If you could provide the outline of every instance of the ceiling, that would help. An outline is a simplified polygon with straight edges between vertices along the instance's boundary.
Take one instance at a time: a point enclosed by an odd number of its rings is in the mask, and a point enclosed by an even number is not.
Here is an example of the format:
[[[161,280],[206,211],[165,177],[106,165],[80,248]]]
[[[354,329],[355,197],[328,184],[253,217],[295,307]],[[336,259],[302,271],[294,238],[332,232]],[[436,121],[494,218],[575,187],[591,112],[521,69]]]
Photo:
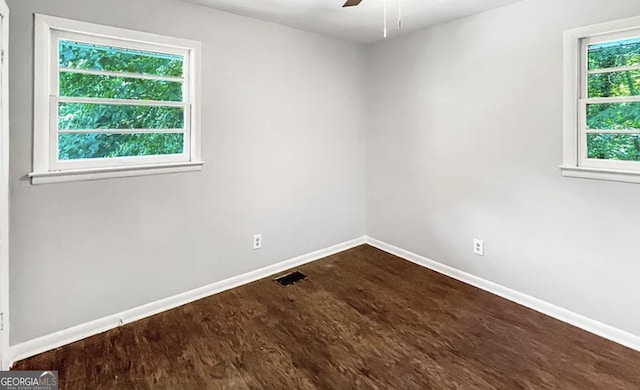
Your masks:
[[[361,42],[368,43],[383,39],[383,13],[385,0],[364,0],[358,7],[342,8],[345,0],[182,0],[234,13],[286,25],[303,30],[330,35]],[[413,31],[499,7],[520,0],[386,0],[388,11],[389,37]],[[402,32],[398,31],[398,1],[402,8]]]

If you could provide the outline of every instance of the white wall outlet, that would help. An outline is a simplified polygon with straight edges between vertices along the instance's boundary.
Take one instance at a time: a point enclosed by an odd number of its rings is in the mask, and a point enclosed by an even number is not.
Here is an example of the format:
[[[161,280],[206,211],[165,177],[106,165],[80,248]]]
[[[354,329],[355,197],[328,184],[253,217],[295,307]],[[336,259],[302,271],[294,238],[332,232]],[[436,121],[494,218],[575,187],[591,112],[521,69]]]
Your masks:
[[[484,256],[484,241],[478,239],[474,239],[473,242],[473,250],[474,254],[481,256]]]
[[[253,236],[253,250],[256,250],[261,249],[262,241],[262,236],[261,234],[257,234]]]

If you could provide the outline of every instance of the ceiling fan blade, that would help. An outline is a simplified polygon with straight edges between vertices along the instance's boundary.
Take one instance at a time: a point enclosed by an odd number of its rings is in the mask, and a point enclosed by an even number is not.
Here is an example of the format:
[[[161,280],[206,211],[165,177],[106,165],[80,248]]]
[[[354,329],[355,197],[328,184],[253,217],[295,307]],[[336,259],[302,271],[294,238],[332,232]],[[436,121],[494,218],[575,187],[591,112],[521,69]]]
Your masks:
[[[363,0],[347,0],[343,7],[351,7],[359,5],[362,1]]]

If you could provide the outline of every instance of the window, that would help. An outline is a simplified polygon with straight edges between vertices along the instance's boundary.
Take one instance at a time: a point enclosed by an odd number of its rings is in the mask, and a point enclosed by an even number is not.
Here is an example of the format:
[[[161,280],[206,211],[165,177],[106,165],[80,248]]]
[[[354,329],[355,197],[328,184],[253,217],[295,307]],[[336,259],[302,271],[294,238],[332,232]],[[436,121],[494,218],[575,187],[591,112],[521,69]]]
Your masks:
[[[640,183],[640,17],[572,30],[565,32],[565,55],[564,160],[561,168],[566,176]]]
[[[62,19],[37,14],[36,23],[34,121],[34,172],[30,174],[33,184],[196,170],[201,170],[199,124],[199,43],[192,41]]]

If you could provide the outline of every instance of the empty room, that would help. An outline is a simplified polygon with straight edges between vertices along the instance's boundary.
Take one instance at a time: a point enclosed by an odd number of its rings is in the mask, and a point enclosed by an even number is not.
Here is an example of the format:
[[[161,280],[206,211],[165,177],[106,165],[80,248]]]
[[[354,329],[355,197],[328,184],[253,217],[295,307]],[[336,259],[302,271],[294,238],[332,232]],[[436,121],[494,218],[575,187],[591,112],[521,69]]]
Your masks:
[[[627,0],[0,0],[0,390],[111,389],[640,389],[640,100],[640,1]]]

